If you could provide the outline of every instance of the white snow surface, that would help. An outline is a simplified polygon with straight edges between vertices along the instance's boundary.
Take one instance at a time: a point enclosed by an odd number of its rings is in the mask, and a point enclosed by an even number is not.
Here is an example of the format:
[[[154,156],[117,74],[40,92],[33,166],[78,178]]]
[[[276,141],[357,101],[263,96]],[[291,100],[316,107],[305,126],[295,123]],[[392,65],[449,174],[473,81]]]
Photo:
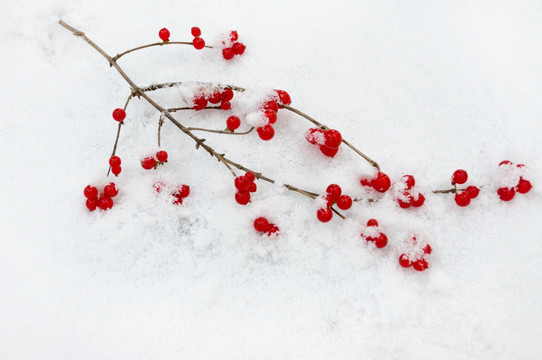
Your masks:
[[[542,195],[542,1],[452,1],[262,1],[214,0],[195,2],[169,1],[24,1],[3,1],[0,22],[2,124],[0,135],[3,164],[0,168],[2,233],[0,243],[0,359],[478,359],[542,359]],[[236,30],[247,51],[227,62],[216,49],[197,51],[189,46],[151,47],[120,58],[118,63],[139,87],[169,81],[198,81],[241,86],[250,89],[287,89],[293,106],[342,133],[343,137],[378,162],[394,183],[411,173],[426,201],[422,208],[400,209],[391,193],[373,194],[377,202],[359,201],[326,224],[318,222],[312,199],[260,180],[248,206],[235,204],[234,178],[228,170],[167,121],[162,129],[162,147],[169,152],[169,163],[149,172],[141,168],[139,159],[158,150],[156,132],[160,113],[141,99],[130,102],[117,153],[122,159],[123,171],[118,178],[105,177],[117,127],[110,114],[130,95],[129,85],[92,47],[57,24],[60,18],[79,29],[111,55],[158,40],[158,30],[167,26],[174,41],[191,41],[190,27],[199,26],[209,43],[228,30]],[[322,194],[330,183],[337,183],[349,196],[366,198],[372,195],[358,183],[361,177],[373,177],[374,168],[343,144],[334,159],[325,157],[303,137],[312,124],[288,110],[279,110],[274,139],[263,143],[254,132],[242,137],[198,132],[220,153],[281,183]],[[496,196],[498,163],[503,159],[526,164],[533,190],[506,203]],[[428,271],[401,268],[397,260],[411,234],[422,234],[433,250]],[[430,190],[450,188],[450,175],[460,167],[470,174],[467,184],[481,187],[480,195],[466,208],[458,208],[450,194],[432,194]],[[112,210],[88,212],[82,190],[89,184],[103,185],[115,180],[120,190]],[[224,129],[231,111],[175,112],[174,116],[186,126]],[[366,245],[360,235],[369,218],[375,218],[390,242],[383,250]],[[188,183],[192,190],[181,206],[172,206],[170,196],[154,193],[152,185],[159,180],[172,187]],[[149,92],[151,98],[166,107],[183,106],[177,89]],[[252,222],[263,215],[280,228],[280,235],[272,239],[253,230]]]

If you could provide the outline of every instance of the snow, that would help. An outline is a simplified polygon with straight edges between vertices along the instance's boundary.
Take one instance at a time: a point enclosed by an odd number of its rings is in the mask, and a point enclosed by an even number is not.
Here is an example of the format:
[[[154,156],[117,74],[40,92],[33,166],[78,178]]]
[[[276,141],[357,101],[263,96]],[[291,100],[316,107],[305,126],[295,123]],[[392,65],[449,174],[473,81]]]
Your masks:
[[[245,2],[230,0],[191,3],[168,1],[35,1],[4,2],[0,18],[2,124],[0,142],[3,153],[0,258],[0,358],[13,359],[323,359],[338,358],[539,359],[542,355],[541,244],[542,124],[542,3],[538,1],[360,1],[338,4],[322,1]],[[326,224],[318,223],[313,200],[262,180],[248,207],[234,203],[234,180],[228,170],[167,121],[162,128],[162,148],[169,152],[168,163],[150,172],[138,165],[141,154],[157,152],[156,134],[160,113],[141,100],[131,100],[117,151],[124,171],[114,180],[120,190],[112,210],[89,212],[84,205],[83,188],[90,184],[103,185],[112,180],[105,177],[117,127],[110,114],[131,94],[127,84],[94,49],[58,25],[60,18],[82,31],[111,55],[158,40],[158,30],[168,27],[172,40],[191,41],[190,27],[200,26],[203,39],[215,40],[224,32],[236,29],[247,50],[228,63],[214,51],[199,51],[187,46],[154,47],[121,57],[119,64],[138,86],[174,81],[237,85],[258,92],[284,88],[292,96],[292,105],[335,130],[376,161],[395,183],[406,173],[416,176],[416,189],[427,197],[422,208],[400,209],[391,193],[378,196],[378,202],[360,201]],[[287,110],[279,110],[274,139],[263,143],[254,131],[246,136],[197,133],[220,153],[281,183],[320,193],[335,182],[350,196],[367,198],[372,194],[360,186],[359,178],[373,176],[374,168],[343,145],[335,159],[327,158],[303,137],[312,124]],[[429,269],[421,273],[400,267],[397,260],[411,234],[421,234],[432,247]],[[450,188],[450,175],[459,167],[469,172],[468,184],[481,187],[480,195],[466,208],[458,208],[450,194],[431,194],[431,190]],[[210,111],[173,113],[186,126],[223,129],[230,112]],[[534,189],[504,204],[495,194],[499,181],[512,181],[525,172]],[[390,241],[384,250],[369,246],[359,236],[369,218],[375,218]],[[152,188],[158,180],[172,187],[188,183],[192,191],[180,207]],[[148,96],[166,107],[179,106],[181,89],[151,91]],[[280,235],[272,239],[253,230],[252,221],[262,215],[280,228]],[[500,178],[498,164],[504,159],[528,165],[525,170],[514,169],[507,180]]]

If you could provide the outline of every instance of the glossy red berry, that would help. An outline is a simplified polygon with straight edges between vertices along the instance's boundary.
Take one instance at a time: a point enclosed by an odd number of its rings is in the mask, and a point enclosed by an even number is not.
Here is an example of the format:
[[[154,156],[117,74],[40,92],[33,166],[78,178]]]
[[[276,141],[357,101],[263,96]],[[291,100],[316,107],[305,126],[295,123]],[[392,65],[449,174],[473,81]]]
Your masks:
[[[333,157],[338,153],[339,149],[338,147],[336,148],[331,148],[325,145],[320,145],[319,148],[322,153],[326,156],[329,157]]]
[[[173,194],[176,196],[178,196],[182,198],[186,198],[190,193],[190,187],[187,185],[182,185],[178,187],[176,192]]]
[[[422,258],[417,260],[412,264],[415,270],[419,271],[423,271],[428,268],[428,264],[426,260]]]
[[[406,254],[402,254],[399,258],[399,263],[402,267],[407,268],[413,265],[411,261]]]
[[[222,51],[223,58],[227,60],[231,60],[235,54],[233,48],[229,47],[228,48],[224,48]]]
[[[413,188],[415,184],[415,180],[413,176],[411,175],[404,175],[401,179],[402,182],[406,184],[406,189],[409,190]]]
[[[340,186],[336,184],[330,184],[326,189],[326,193],[330,195],[332,200],[335,201],[339,198],[342,192],[342,190]]]
[[[281,103],[285,105],[290,105],[291,103],[291,98],[287,91],[281,90],[275,90],[275,91],[277,94]]]
[[[250,187],[250,185],[252,182],[248,180],[245,176],[239,176],[235,178],[234,183],[235,186],[237,190],[244,192],[248,192]]]
[[[235,199],[237,202],[238,203],[242,205],[247,205],[250,200],[250,193],[247,191],[238,191],[235,195]]]
[[[323,143],[324,139],[323,133],[324,131],[320,128],[311,128],[306,132],[305,137],[307,141],[313,145],[319,145]]]
[[[240,118],[234,115],[233,115],[229,117],[228,116],[226,123],[228,129],[233,132],[239,127],[241,123]]]
[[[418,197],[411,202],[411,205],[414,207],[420,207],[424,204],[425,200],[425,196],[421,193],[418,193]]]
[[[402,199],[398,198],[397,201],[398,204],[401,208],[406,209],[411,207],[410,199]]]
[[[174,205],[182,205],[183,201],[183,198],[174,194],[173,195],[174,198],[172,202]]]
[[[249,171],[250,172],[246,172],[245,175],[244,175],[247,180],[251,182],[254,182],[256,178],[255,174],[253,172]]]
[[[109,160],[109,165],[112,167],[119,166],[121,165],[121,161],[120,157],[116,156],[112,156]]]
[[[430,254],[432,253],[432,249],[430,245],[428,243],[424,248],[423,250],[425,254]]]
[[[88,199],[97,199],[98,193],[98,191],[96,187],[89,185],[85,187],[84,192],[84,196]]]
[[[476,198],[479,194],[479,188],[475,187],[477,186],[469,186],[465,189],[465,193],[467,193],[471,199],[472,199]]]
[[[232,46],[232,49],[235,55],[242,55],[244,52],[246,48],[246,47],[243,43],[239,42],[235,42]]]
[[[274,124],[276,122],[277,118],[277,114],[275,111],[271,110],[264,110],[264,116],[268,119],[268,123],[270,124]]]
[[[270,225],[268,221],[265,217],[258,217],[254,222],[254,227],[257,231],[262,232],[268,231],[267,230]]]
[[[504,201],[508,201],[512,200],[515,194],[515,192],[514,188],[499,188],[497,192],[500,199]]]
[[[98,200],[96,199],[87,199],[86,202],[86,208],[87,206],[88,210],[93,211],[97,208],[98,202]]]
[[[109,197],[105,195],[101,195],[97,202],[97,207],[98,207],[103,210],[105,210],[109,209],[113,207],[113,200]]]
[[[384,233],[380,233],[380,235],[374,240],[377,248],[383,248],[387,245],[388,241],[387,237]]]
[[[385,192],[390,188],[391,184],[391,182],[389,178],[385,173],[380,172],[376,175],[378,176],[372,180],[371,184],[373,188],[379,192]]]
[[[230,32],[229,37],[232,42],[234,42],[238,40],[238,32],[234,30]]]
[[[195,26],[191,28],[191,32],[192,36],[197,37],[201,36],[201,31],[199,27]]]
[[[192,42],[195,49],[200,50],[204,48],[205,46],[205,42],[203,38],[199,37],[195,37]]]
[[[274,130],[272,126],[268,124],[262,127],[257,128],[257,132],[259,136],[262,140],[267,141],[273,138],[274,134]]]
[[[103,191],[105,195],[112,198],[116,196],[117,195],[119,191],[115,183],[111,182],[111,183],[105,186]]]
[[[217,90],[215,90],[209,95],[208,100],[209,103],[216,104],[220,103],[222,101],[221,92]]]
[[[532,187],[530,181],[526,180],[521,177],[516,188],[518,193],[524,194],[530,191]]]
[[[159,32],[159,36],[161,40],[165,42],[169,41],[170,33],[168,29],[166,28],[162,28]]]
[[[352,199],[350,196],[346,195],[341,195],[336,201],[338,207],[342,210],[349,210],[352,205]]]
[[[278,234],[280,230],[279,229],[275,224],[269,224],[269,226],[266,232],[267,232],[267,235],[270,236],[274,234]]]
[[[141,160],[141,164],[144,169],[149,170],[155,168],[156,164],[156,160],[152,157],[147,157]]]
[[[156,153],[156,159],[160,162],[166,162],[168,158],[168,153],[166,151],[162,150]]]
[[[251,181],[248,191],[251,192],[255,192],[257,191],[257,187],[256,183],[252,182]]]
[[[233,90],[229,88],[225,88],[222,92],[221,95],[221,99],[224,101],[228,101],[232,100],[234,96],[234,92]]]
[[[332,210],[329,208],[322,208],[317,211],[317,216],[318,220],[325,223],[330,221],[333,215]]]
[[[376,219],[370,219],[369,221],[368,219],[367,226],[372,226],[377,227],[378,225],[378,223]]]
[[[222,110],[229,110],[231,109],[231,105],[230,101],[226,101],[224,100],[222,101],[220,106]]]
[[[269,100],[263,103],[265,104],[262,105],[262,109],[267,110],[271,110],[277,112],[279,109],[278,105],[276,101],[277,100]]]
[[[208,102],[203,95],[199,96],[196,96],[193,100],[193,109],[197,111],[199,111],[205,109],[208,103]]]
[[[465,191],[461,191],[463,192],[457,192],[455,195],[455,201],[458,206],[463,207],[467,206],[470,204],[471,198],[467,192]]]
[[[452,176],[452,184],[463,184],[467,181],[468,177],[468,175],[466,171],[462,169],[459,169],[455,171]]]
[[[325,145],[331,148],[335,148],[339,147],[342,141],[342,136],[339,131],[332,129],[330,129],[324,132],[325,140]]]
[[[121,173],[122,169],[121,166],[115,166],[111,168],[111,172],[116,176],[117,176]]]
[[[124,109],[120,108],[118,108],[114,110],[112,114],[114,120],[119,122],[123,122],[123,121],[126,117],[126,113]]]

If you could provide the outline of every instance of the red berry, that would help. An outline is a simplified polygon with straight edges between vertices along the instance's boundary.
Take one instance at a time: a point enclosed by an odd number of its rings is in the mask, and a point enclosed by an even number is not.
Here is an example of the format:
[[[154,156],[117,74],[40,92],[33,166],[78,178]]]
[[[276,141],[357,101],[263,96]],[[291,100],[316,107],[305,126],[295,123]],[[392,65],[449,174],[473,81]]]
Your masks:
[[[325,145],[321,145],[319,148],[322,153],[326,156],[330,157],[334,157],[338,152],[339,150],[338,146],[337,148],[331,148]]]
[[[425,200],[425,198],[423,194],[422,193],[418,193],[418,197],[414,200],[412,201],[411,205],[414,207],[420,207],[424,204]]]
[[[269,224],[269,226],[267,230],[267,235],[270,236],[279,232],[279,228],[274,224]]]
[[[112,114],[114,120],[118,121],[119,122],[123,122],[123,121],[126,117],[126,112],[122,108],[118,108],[114,110]]]
[[[198,95],[200,96],[196,96],[193,100],[193,109],[197,111],[203,110],[207,106],[208,102],[207,101],[203,95]]]
[[[372,181],[371,179],[363,178],[361,179],[360,180],[360,184],[363,186],[373,186],[371,185]]]
[[[222,99],[221,94],[221,92],[217,90],[215,90],[208,98],[208,102],[213,103],[211,104],[216,104],[220,103]]]
[[[323,134],[323,130],[320,128],[311,128],[306,132],[305,137],[307,141],[313,145],[320,145],[320,137],[323,136],[318,134]]]
[[[221,103],[221,109],[223,110],[227,110],[231,109],[231,105],[230,101],[224,101],[224,99]]]
[[[377,227],[378,225],[378,223],[376,219],[370,219],[369,221],[368,219],[367,226],[372,226]]]
[[[165,42],[169,41],[170,33],[168,29],[166,28],[162,28],[159,32],[159,36],[161,40]]]
[[[375,239],[375,244],[377,248],[382,248],[386,246],[388,242],[387,236],[383,233],[379,233],[381,234]]]
[[[111,172],[116,176],[117,176],[121,173],[122,169],[121,166],[115,166],[111,168]]]
[[[420,259],[419,259],[412,264],[415,270],[419,271],[423,271],[428,268],[428,264],[426,260],[422,258]]]
[[[410,198],[410,196],[407,200],[403,200],[399,198],[397,200],[398,203],[401,208],[406,209],[411,207]]]
[[[402,254],[399,258],[399,262],[402,267],[407,268],[413,265],[412,264],[412,263],[406,254]]]
[[[472,199],[476,198],[479,194],[479,188],[476,187],[471,185],[466,188],[465,191],[469,196]]]
[[[248,204],[248,203],[250,200],[250,193],[247,191],[240,191],[235,194],[235,199],[239,204],[244,205]]]
[[[246,47],[243,43],[239,42],[235,42],[232,46],[233,51],[235,55],[242,55],[244,52],[246,48]]]
[[[508,160],[504,160],[500,162],[499,165],[499,166],[506,165],[510,165],[514,164],[510,161]]]
[[[98,193],[98,191],[96,187],[89,185],[85,187],[84,192],[84,196],[88,199],[97,199]]]
[[[532,187],[530,181],[526,180],[521,177],[516,188],[519,193],[524,194],[530,191]]]
[[[254,182],[256,178],[255,174],[253,172],[249,171],[250,172],[246,172],[245,175],[244,175],[247,180],[251,182]]]
[[[459,169],[455,171],[452,176],[452,184],[463,184],[467,181],[468,177],[468,175],[466,171],[461,169]]]
[[[267,110],[271,110],[277,112],[279,108],[277,102],[274,100],[268,100],[262,105],[262,109]]]
[[[112,156],[109,161],[109,165],[112,167],[119,166],[121,165],[121,161],[120,157],[116,156]]]
[[[195,49],[200,50],[204,48],[205,46],[205,42],[203,38],[199,37],[195,37],[192,42]]]
[[[275,111],[271,110],[264,110],[264,116],[269,120],[267,121],[271,124],[273,124],[275,123],[277,119],[277,115]]]
[[[229,60],[231,60],[235,54],[233,48],[229,47],[228,48],[224,48],[222,51],[222,56],[223,54],[224,59]]]
[[[194,26],[194,27],[191,28],[191,32],[192,36],[197,37],[201,36],[201,31],[199,27]]]
[[[98,200],[96,199],[87,199],[86,202],[86,206],[90,211],[94,211],[96,208],[98,204]]]
[[[222,92],[221,95],[221,99],[225,101],[229,101],[233,99],[234,95],[234,94],[233,90],[229,88],[225,88]]]
[[[174,205],[182,205],[183,202],[182,197],[178,196],[174,194],[173,193],[174,199],[172,202]]]
[[[259,136],[262,140],[267,141],[273,138],[274,134],[274,130],[272,126],[268,124],[262,127],[257,128],[257,132]]]
[[[245,176],[239,176],[235,178],[234,184],[238,191],[246,192],[249,191],[250,185],[252,182],[248,180]]]
[[[251,181],[248,191],[251,192],[256,192],[257,188],[257,187],[256,183],[252,182]]]
[[[231,31],[229,36],[231,41],[233,42],[238,40],[238,35],[237,31],[233,30],[235,31]]]
[[[332,129],[330,129],[324,132],[325,140],[325,145],[331,148],[335,148],[339,147],[342,141],[342,137],[339,131]]]
[[[168,153],[166,151],[162,150],[156,153],[156,159],[160,162],[166,162],[168,158]]]
[[[239,128],[241,121],[240,123],[240,118],[234,115],[233,115],[229,117],[228,118],[226,122],[227,124],[227,128],[232,132],[238,128]]]
[[[283,105],[289,105],[291,104],[291,100],[290,96],[286,91],[282,90],[275,90],[275,91],[279,97],[280,101]]]
[[[105,195],[111,198],[115,197],[118,193],[119,191],[115,183],[111,182],[111,183],[105,186],[103,191]]]
[[[264,217],[258,217],[254,222],[254,227],[257,231],[261,232],[265,232],[268,228],[270,224],[269,224],[268,220]]]
[[[424,248],[423,250],[425,254],[430,254],[432,253],[432,249],[430,245],[428,243]]]
[[[408,190],[415,186],[415,180],[413,176],[411,175],[404,175],[401,180],[402,182],[406,184],[406,189]]]
[[[371,182],[372,187],[379,192],[385,192],[390,188],[391,184],[391,182],[389,178],[385,173],[379,172],[376,178],[374,178]]]
[[[497,192],[500,199],[504,201],[511,201],[515,194],[515,192],[514,188],[499,188]]]
[[[328,207],[332,206],[335,202],[336,200],[332,195],[328,194],[323,198],[327,201],[326,202],[327,207]]]
[[[468,206],[470,204],[471,198],[467,192],[463,191],[464,192],[457,192],[455,195],[455,200],[456,204],[462,207]]]
[[[348,210],[352,205],[352,200],[350,196],[346,195],[341,195],[336,202],[337,202],[337,206],[342,210]]]
[[[326,193],[330,195],[332,199],[332,200],[336,201],[340,196],[342,192],[342,190],[340,186],[336,184],[330,184],[326,189]]]
[[[182,198],[186,198],[190,193],[190,187],[187,185],[182,185],[178,187],[176,191],[173,195]]]
[[[141,164],[144,169],[149,170],[155,168],[156,164],[156,160],[152,157],[147,157],[142,160],[141,159]]]
[[[317,216],[318,220],[325,223],[330,221],[332,217],[333,214],[331,209],[329,207],[327,208],[322,208],[317,211]]]
[[[109,197],[105,195],[101,195],[97,202],[97,207],[98,207],[103,210],[105,210],[109,209],[113,207],[113,200]]]

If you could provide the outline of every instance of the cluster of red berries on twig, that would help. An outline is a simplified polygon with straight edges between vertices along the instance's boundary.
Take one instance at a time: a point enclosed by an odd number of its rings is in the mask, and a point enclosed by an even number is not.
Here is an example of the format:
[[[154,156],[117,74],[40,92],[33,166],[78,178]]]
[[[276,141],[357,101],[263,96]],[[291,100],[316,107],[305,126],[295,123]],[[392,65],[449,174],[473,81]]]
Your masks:
[[[352,205],[352,199],[350,196],[342,194],[342,190],[340,186],[336,184],[330,184],[326,190],[326,194],[323,198],[325,201],[325,206],[321,207],[317,212],[317,217],[319,221],[324,222],[328,222],[332,219],[333,213],[330,207],[336,204],[342,210],[348,210]]]
[[[279,229],[276,225],[271,223],[264,217],[259,217],[255,220],[253,225],[256,231],[267,234],[267,236],[276,235],[280,234],[279,233]]]
[[[242,55],[247,47],[244,44],[238,41],[238,34],[236,30],[232,31],[226,36],[222,40],[222,54],[225,60],[230,60],[236,55]]]
[[[395,185],[397,192],[396,196],[397,202],[401,208],[420,207],[424,204],[425,200],[425,196],[421,193],[414,189],[415,181],[414,176],[410,175],[404,175],[401,179],[399,183]]]
[[[205,109],[209,103],[214,104],[220,104],[221,110],[227,110],[231,109],[231,101],[234,96],[234,91],[230,88],[222,88],[217,87],[213,88],[201,88],[196,92],[194,94],[192,101],[192,106],[194,110],[199,111]]]
[[[342,140],[342,136],[340,132],[334,129],[310,128],[305,135],[306,140],[313,145],[318,146],[321,152],[326,156],[330,157],[334,157],[338,153]]]
[[[168,157],[168,153],[163,150],[161,150],[156,153],[156,157],[150,156],[144,158],[140,161],[141,165],[145,170],[156,169],[158,165],[161,165],[167,162]]]
[[[95,186],[89,185],[85,187],[84,191],[84,195],[86,199],[86,206],[90,211],[94,211],[97,207],[103,210],[111,209],[114,204],[112,198],[116,196],[119,191],[115,183],[112,182],[105,186],[100,193]]]
[[[241,205],[245,205],[249,203],[251,197],[250,192],[256,192],[257,188],[255,181],[256,178],[253,172],[248,172],[244,174],[246,175],[242,175],[235,178],[234,183],[235,186],[238,191],[236,192],[235,197],[236,202]]]
[[[479,193],[479,188],[475,186],[471,185],[464,190],[460,190],[456,191],[454,199],[457,205],[461,207],[464,207],[469,205],[472,199],[476,198]],[[457,184],[464,184],[468,179],[468,173],[462,169],[457,169],[452,175],[451,183],[455,188]]]
[[[504,178],[504,184],[498,188],[497,193],[500,199],[504,201],[509,201],[513,199],[516,192],[524,194],[530,191],[532,187],[532,183],[524,178],[526,170],[524,163],[515,165],[509,160],[504,160],[499,165],[499,172],[503,180]]]
[[[173,204],[176,205],[180,205],[183,203],[183,199],[189,196],[190,192],[190,187],[187,185],[183,184],[176,187],[176,188],[171,194],[173,197]],[[154,184],[153,185],[153,186],[157,193],[161,193],[163,190],[167,188],[167,185],[162,182],[158,182]]]
[[[367,226],[362,230],[361,237],[368,243],[372,243],[378,248],[384,248],[388,243],[388,239],[386,235],[382,232],[380,230],[378,222],[374,218],[367,221]]]
[[[205,46],[205,42],[203,38],[201,38],[201,31],[199,27],[198,27],[195,26],[191,28],[191,32],[192,36],[194,36],[193,42],[192,42],[195,49],[200,50],[204,48]]]
[[[116,176],[118,176],[121,172],[122,171],[121,164],[121,160],[119,156],[113,155],[109,160],[109,164],[111,167],[111,172]]]
[[[432,248],[423,237],[417,236],[415,235],[409,238],[409,244],[407,244],[407,248],[405,253],[401,254],[399,258],[399,263],[402,267],[407,268],[412,266],[415,270],[420,271],[426,270],[430,266],[426,258],[426,257],[432,253]]]
[[[367,187],[371,187],[375,190],[381,193],[387,192],[386,191],[390,188],[391,184],[391,183],[390,179],[388,175],[380,171],[379,171],[376,176],[370,179],[366,178],[361,178],[360,182],[361,185]]]
[[[247,115],[247,119],[250,119],[249,123],[252,123],[255,127],[260,138],[265,141],[271,140],[274,136],[275,132],[273,126],[277,120],[277,113],[280,108],[279,101],[281,105],[291,105],[291,100],[290,96],[285,90],[274,90],[274,94],[264,99],[258,109],[258,110]]]

